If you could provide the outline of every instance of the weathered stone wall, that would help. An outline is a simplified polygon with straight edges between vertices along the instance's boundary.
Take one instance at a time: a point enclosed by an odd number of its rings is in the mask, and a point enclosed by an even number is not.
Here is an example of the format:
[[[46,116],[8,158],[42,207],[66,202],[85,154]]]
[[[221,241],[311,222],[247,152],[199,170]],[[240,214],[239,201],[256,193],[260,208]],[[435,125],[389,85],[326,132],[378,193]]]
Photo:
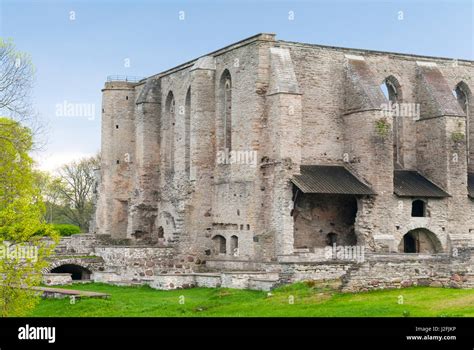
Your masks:
[[[95,247],[95,254],[103,259],[106,268],[102,271],[94,273],[93,280],[100,281],[139,281],[144,278],[151,277],[156,274],[171,271],[175,271],[184,270],[182,265],[178,263],[173,264],[173,252],[171,248],[157,248],[135,247]]]
[[[129,211],[127,227],[127,237],[150,244],[164,243],[164,237],[160,237],[156,223],[158,212],[158,203],[159,191],[157,187],[159,175],[160,147],[161,105],[161,82],[157,79],[150,78],[146,82],[135,87],[136,94],[135,117],[135,140],[136,144],[133,174],[133,187],[130,196]]]
[[[357,245],[357,240],[354,230],[354,226],[357,210],[357,199],[351,196],[337,195],[307,195],[301,194],[296,203],[293,215],[295,222],[294,230],[295,240],[294,244],[295,248],[305,248],[324,247],[333,244],[328,235],[332,234],[335,235],[334,242],[338,245]]]
[[[72,281],[71,274],[67,273],[45,273],[42,280],[43,284],[48,285],[46,286],[61,285],[67,285],[72,283]]]
[[[64,254],[73,254],[88,255],[93,254],[95,246],[97,245],[97,239],[96,235],[92,234],[76,234],[69,237],[63,237],[61,240],[61,245],[65,246]]]
[[[96,229],[98,234],[112,235],[118,238],[125,238],[127,233],[129,202],[132,185],[132,178],[135,165],[135,125],[134,121],[135,97],[134,83],[124,82],[107,82],[103,90],[102,119],[101,173],[100,193],[97,205],[97,214]]]
[[[418,225],[434,232],[445,248],[449,236],[463,236],[465,240],[472,240],[472,218],[473,203],[467,196],[466,142],[463,138],[453,142],[453,137],[465,133],[465,120],[451,91],[461,82],[473,82],[473,63],[452,60],[327,47],[284,42],[279,45],[290,50],[303,101],[302,164],[325,164],[344,163],[378,193],[375,198],[360,198],[356,229],[358,240],[374,250],[386,250],[388,241],[395,241],[397,246],[404,234]],[[414,113],[419,107],[419,115],[401,115],[398,120],[401,166],[406,169],[415,169],[446,190],[452,197],[441,200],[429,200],[430,204],[437,202],[429,219],[412,218],[407,208],[408,200],[393,195],[393,160],[392,146],[394,142],[392,117],[381,110],[381,104],[389,102],[381,95],[379,85],[388,78],[397,83],[398,103],[413,105]],[[433,79],[424,79],[421,72],[425,66],[433,66],[441,73]],[[383,118],[389,127],[386,135],[380,135],[375,124]],[[444,107],[446,117],[440,111]],[[436,83],[436,88],[429,86]]]
[[[372,256],[364,263],[348,271],[347,275],[344,276],[344,291],[364,291],[374,289],[399,288],[417,285],[424,286],[466,288],[472,288],[474,285],[474,278],[472,267],[472,260],[464,260],[446,255],[422,255],[412,256],[405,254],[392,254],[388,256]]]
[[[474,80],[473,62],[275,41],[274,35],[262,34],[232,45],[137,83],[107,82],[103,92],[102,161],[97,214],[97,233],[148,248],[138,248],[99,248],[105,260],[129,278],[149,277],[169,271],[192,272],[201,269],[205,259],[212,259],[215,270],[234,262],[283,262],[321,259],[319,252],[304,252],[296,248],[324,246],[323,239],[312,237],[313,231],[331,231],[331,222],[348,234],[353,225],[344,221],[343,205],[332,205],[339,197],[309,206],[294,206],[292,177],[300,172],[300,165],[325,164],[344,165],[376,192],[376,196],[358,196],[354,229],[356,241],[344,239],[336,243],[365,245],[368,251],[398,253],[404,234],[414,230],[425,230],[435,237],[444,253],[472,244],[474,231],[473,201],[467,197],[467,171],[474,165],[474,134],[472,97],[465,113],[451,92],[461,81],[469,96]],[[393,171],[397,168],[416,170],[449,193],[450,197],[440,199],[422,198],[426,203],[426,217],[411,217],[412,198],[395,196],[393,185]],[[395,115],[385,110],[388,101],[379,86],[388,78],[397,89],[396,102],[410,106],[415,115]],[[324,265],[314,276],[341,276],[347,265]],[[248,158],[229,164],[223,164],[232,151],[245,153]],[[227,121],[231,123],[231,149],[225,149]],[[148,259],[161,268],[144,269],[141,264]],[[225,253],[215,248],[218,240],[225,239]],[[160,258],[138,257],[140,251]],[[125,264],[138,264],[136,269],[127,270]],[[295,276],[311,276],[301,269]],[[311,219],[305,224],[301,219],[311,213]],[[318,210],[327,204],[328,210]]]
[[[283,276],[282,282],[289,283],[312,280],[333,280],[342,278],[353,264],[354,263],[339,261],[337,262],[305,263],[288,263],[282,264],[282,272],[281,276]]]

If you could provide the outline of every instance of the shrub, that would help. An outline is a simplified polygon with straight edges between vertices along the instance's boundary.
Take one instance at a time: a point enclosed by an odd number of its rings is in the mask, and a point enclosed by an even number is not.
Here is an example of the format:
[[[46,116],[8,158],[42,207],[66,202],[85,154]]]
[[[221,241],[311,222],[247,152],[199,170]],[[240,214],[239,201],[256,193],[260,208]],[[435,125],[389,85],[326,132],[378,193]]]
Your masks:
[[[451,135],[452,140],[455,142],[460,142],[464,140],[464,135],[465,137],[464,133],[460,132],[453,132]]]
[[[53,227],[60,235],[61,236],[72,236],[70,235],[81,233],[81,229],[78,226],[70,224],[54,224]]]
[[[375,122],[375,127],[376,131],[379,136],[383,137],[387,136],[390,130],[390,125],[385,118],[382,118],[376,121]]]

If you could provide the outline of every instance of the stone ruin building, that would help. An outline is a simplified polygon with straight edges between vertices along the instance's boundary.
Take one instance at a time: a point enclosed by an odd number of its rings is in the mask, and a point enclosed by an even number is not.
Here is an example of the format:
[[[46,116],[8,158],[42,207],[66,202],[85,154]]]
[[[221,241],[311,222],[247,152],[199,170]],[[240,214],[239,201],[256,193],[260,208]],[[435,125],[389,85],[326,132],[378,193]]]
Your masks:
[[[275,34],[259,34],[152,76],[138,80],[111,76],[103,91],[101,164],[94,232],[64,239],[49,270],[51,284],[56,272],[71,272],[75,278],[126,284],[144,283],[160,290],[196,286],[248,288],[267,290],[281,284],[304,280],[340,280],[344,291],[419,285],[473,287],[474,187],[474,65],[473,61],[334,47],[276,40]]]

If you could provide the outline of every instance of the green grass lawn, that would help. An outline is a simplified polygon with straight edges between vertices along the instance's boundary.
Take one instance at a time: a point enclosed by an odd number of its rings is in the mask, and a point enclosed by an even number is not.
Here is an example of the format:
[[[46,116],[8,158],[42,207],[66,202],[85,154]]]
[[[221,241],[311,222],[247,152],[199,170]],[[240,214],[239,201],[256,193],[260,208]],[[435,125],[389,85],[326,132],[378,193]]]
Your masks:
[[[377,291],[354,294],[345,294],[334,291],[328,285],[310,286],[304,283],[300,283],[279,288],[271,292],[270,297],[267,292],[243,290],[198,288],[181,290],[165,291],[154,290],[146,286],[138,287],[122,287],[96,283],[78,284],[66,288],[102,292],[110,294],[110,299],[88,299],[76,300],[76,304],[71,304],[69,299],[46,299],[41,301],[31,316],[83,317],[108,316],[172,316],[203,317],[210,316],[259,317],[285,316],[348,317],[379,317],[424,316],[429,317],[474,316],[474,291],[442,288],[416,287],[394,290]]]

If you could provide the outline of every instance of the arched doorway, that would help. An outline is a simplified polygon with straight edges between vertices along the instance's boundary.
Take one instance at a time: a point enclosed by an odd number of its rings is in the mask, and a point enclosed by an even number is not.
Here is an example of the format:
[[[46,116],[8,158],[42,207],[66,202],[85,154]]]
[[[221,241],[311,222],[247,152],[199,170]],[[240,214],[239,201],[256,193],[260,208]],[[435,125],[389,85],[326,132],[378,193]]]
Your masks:
[[[401,240],[398,248],[399,252],[406,253],[426,253],[430,254],[439,253],[443,251],[441,243],[437,237],[434,233],[428,230],[423,228],[418,228],[410,231],[405,234]]]
[[[404,249],[403,252],[406,253],[417,253],[418,251],[417,241],[416,240],[413,234],[409,233],[407,233],[403,238]]]
[[[90,280],[90,279],[92,272],[88,269],[79,265],[71,264],[64,264],[52,269],[50,272],[53,273],[70,273],[71,275],[72,280]]]
[[[212,238],[212,239],[214,247],[214,252],[217,254],[226,254],[226,238],[220,235],[217,235]]]

